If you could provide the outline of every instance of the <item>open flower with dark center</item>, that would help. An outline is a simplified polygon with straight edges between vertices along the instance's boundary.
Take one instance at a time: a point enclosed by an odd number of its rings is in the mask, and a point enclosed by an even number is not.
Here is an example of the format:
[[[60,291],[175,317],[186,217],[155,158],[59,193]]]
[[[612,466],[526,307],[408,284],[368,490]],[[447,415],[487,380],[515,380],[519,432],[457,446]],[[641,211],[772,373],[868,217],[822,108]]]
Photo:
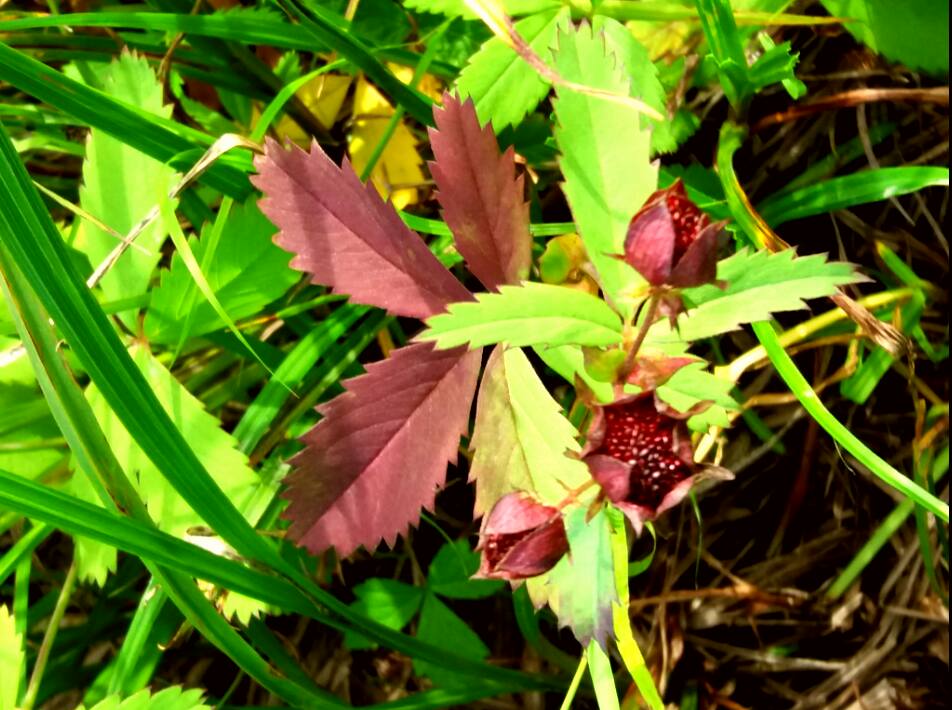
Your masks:
[[[635,269],[654,287],[666,286],[678,288],[697,286],[715,281],[717,261],[717,237],[724,223],[713,223],[687,196],[682,182],[678,180],[668,188],[654,192],[630,222],[624,246],[624,260]]]
[[[668,413],[658,406],[653,392],[649,391],[638,395],[623,398],[611,404],[597,407],[583,455],[593,477],[602,488],[606,497],[627,515],[639,534],[644,521],[653,519],[682,500],[691,488],[696,471],[689,432],[683,419]]]
[[[478,549],[482,554],[481,563],[475,577],[515,581],[542,574],[552,568],[568,550],[568,542],[561,512],[556,508],[544,505],[521,493],[511,493],[501,497],[483,521]]]

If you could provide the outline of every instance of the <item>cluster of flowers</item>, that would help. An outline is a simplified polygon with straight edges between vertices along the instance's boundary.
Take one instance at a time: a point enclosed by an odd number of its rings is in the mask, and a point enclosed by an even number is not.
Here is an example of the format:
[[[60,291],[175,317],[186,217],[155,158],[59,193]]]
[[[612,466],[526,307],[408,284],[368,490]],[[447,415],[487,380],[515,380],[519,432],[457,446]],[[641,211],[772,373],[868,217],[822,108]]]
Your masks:
[[[619,368],[615,389],[620,395],[610,404],[589,403],[594,415],[581,456],[600,490],[599,501],[606,499],[623,511],[639,534],[643,524],[679,503],[688,494],[697,473],[686,418],[700,410],[677,414],[657,398],[655,390],[680,367],[695,360],[682,358],[654,359],[637,356],[637,341],[625,366]],[[650,288],[645,327],[658,315],[674,320],[684,308],[677,290],[716,281],[717,237],[724,225],[712,222],[687,196],[680,180],[667,189],[654,193],[630,222],[622,258],[645,278]],[[481,566],[477,576],[515,581],[539,575],[552,568],[569,549],[561,508],[545,505],[518,491],[502,497],[484,519],[480,533]],[[633,396],[622,393],[625,383],[637,384],[644,391]]]

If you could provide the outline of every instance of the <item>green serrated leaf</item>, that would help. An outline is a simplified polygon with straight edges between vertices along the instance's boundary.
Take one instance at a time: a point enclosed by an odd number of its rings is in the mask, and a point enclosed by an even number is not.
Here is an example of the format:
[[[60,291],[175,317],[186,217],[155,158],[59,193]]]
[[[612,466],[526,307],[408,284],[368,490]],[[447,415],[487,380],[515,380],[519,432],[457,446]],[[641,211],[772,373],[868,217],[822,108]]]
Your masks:
[[[480,660],[489,656],[489,649],[472,629],[456,614],[433,594],[426,594],[423,603],[417,633],[418,638],[433,644],[446,646],[449,642],[456,653],[475,660]],[[446,687],[469,682],[467,678],[454,672],[445,666],[440,666],[414,658],[414,669],[418,675],[427,676],[437,685]]]
[[[598,401],[604,403],[611,402],[614,398],[613,387],[611,383],[598,380],[590,375],[586,370],[584,354],[580,347],[571,345],[549,348],[535,348],[535,352],[543,361],[547,365],[568,382],[574,386],[576,375],[593,391]]]
[[[617,58],[625,74],[630,80],[630,95],[641,100],[663,115],[667,113],[665,90],[660,81],[657,66],[652,62],[647,48],[637,40],[626,26],[615,20],[597,15],[593,20],[593,32],[603,34],[608,52]],[[668,120],[658,121],[643,116],[642,120],[651,127],[651,154],[672,152],[677,148],[678,142],[674,131],[676,127],[674,122]]]
[[[149,211],[156,203],[157,196],[168,193],[175,171],[94,127],[89,133],[83,170],[83,184],[80,188],[80,206],[120,234],[127,234]],[[151,275],[161,256],[160,247],[167,235],[158,219],[144,230],[99,283],[107,300],[116,300],[140,294],[147,290]],[[163,89],[146,60],[125,52],[108,67],[103,74],[103,90],[112,97],[165,119],[171,116],[171,107],[163,104]],[[87,222],[83,222],[77,244],[95,266],[102,262],[119,242],[116,237]],[[119,316],[126,325],[136,331],[137,313],[129,311]]]
[[[678,320],[679,336],[687,342],[735,330],[743,324],[769,319],[772,313],[806,308],[805,300],[833,294],[838,286],[865,280],[850,263],[830,262],[821,254],[797,257],[791,249],[774,254],[764,251],[753,252],[744,250],[718,263],[718,279],[728,282],[723,290],[714,285],[707,285],[683,291],[685,302],[694,306]]]
[[[274,490],[275,481],[264,481],[248,467],[247,458],[236,449],[234,439],[221,429],[220,422],[205,410],[200,402],[192,395],[143,347],[137,346],[130,353],[166,411],[220,488],[233,501],[237,508],[251,518],[261,514],[261,485]],[[94,385],[90,385],[86,393],[90,405],[117,458],[127,474],[131,476],[159,529],[182,538],[190,528],[203,525],[203,521],[176,492],[131,438]],[[80,576],[84,578],[95,577],[98,568],[88,568],[80,563]],[[114,549],[109,554],[96,550],[94,559],[102,566],[104,555],[111,555],[109,562],[114,567]],[[77,486],[86,477],[74,476],[73,486]],[[91,501],[93,497],[90,492],[79,497]],[[200,535],[193,541],[204,542]]]
[[[566,452],[580,452],[576,430],[561,413],[561,408],[548,392],[521,349],[497,346],[490,358],[483,376],[477,407],[477,414],[471,445],[475,451],[470,474],[476,485],[475,513],[484,514],[505,494],[515,491],[525,491],[544,504],[556,505],[563,500],[569,490],[576,488],[589,479],[587,467],[579,461],[566,457]]]
[[[479,555],[473,551],[466,540],[458,540],[442,546],[433,559],[428,570],[427,585],[430,590],[443,596],[458,599],[478,599],[493,595],[505,585],[503,581],[470,578],[479,568]]]
[[[561,86],[557,88],[555,137],[561,153],[560,164],[565,180],[563,187],[580,234],[607,298],[618,306],[627,308],[626,300],[644,282],[636,272],[614,256],[621,254],[630,218],[657,186],[657,166],[650,162],[650,130],[642,125],[644,117],[631,106]],[[631,84],[620,63],[607,49],[604,36],[584,24],[579,28],[559,32],[556,53],[556,67],[563,79],[622,96],[630,96]]]
[[[144,689],[123,700],[119,694],[109,695],[89,710],[210,710],[211,707],[202,701],[202,689],[196,689],[184,690],[181,686],[172,686],[152,695],[148,689]],[[81,705],[79,710],[85,710],[86,705]]]
[[[518,124],[548,93],[550,85],[512,49],[496,36],[484,44],[461,72],[456,85],[462,98],[472,97],[481,123],[491,122],[497,133],[508,126]],[[530,16],[516,23],[515,28],[539,56],[548,56],[548,51],[555,39],[557,28],[568,21],[569,14],[567,9],[555,12],[545,12]]]
[[[446,313],[431,317],[426,322],[429,327],[416,339],[424,341],[435,341],[438,348],[447,349],[468,343],[470,348],[503,342],[513,346],[574,344],[600,346],[616,344],[622,340],[622,324],[618,315],[603,301],[589,294],[563,287],[536,283],[525,283],[519,286],[502,286],[498,293],[479,293],[476,300],[451,304]]]
[[[381,578],[372,578],[352,588],[357,600],[350,606],[354,610],[367,615],[372,615],[375,620],[387,627],[396,630],[402,629],[416,614],[420,607],[425,593],[423,589],[394,580]],[[376,644],[357,633],[349,631],[345,633],[345,645],[352,650],[374,648]]]
[[[282,294],[299,279],[299,274],[288,267],[289,255],[270,241],[276,229],[252,200],[233,208],[225,224],[211,263],[203,272],[210,287],[229,316],[234,320],[252,315]],[[177,344],[184,322],[191,311],[189,335],[198,336],[226,326],[217,312],[201,294],[194,294],[195,302],[191,309],[186,294],[194,293],[193,278],[180,254],[175,252],[169,270],[163,273],[159,287],[154,290],[144,324],[145,333],[150,341],[168,344]],[[202,263],[211,226],[207,224],[200,239],[188,239],[196,260]]]
[[[733,383],[717,377],[706,370],[704,362],[681,368],[674,376],[658,389],[657,393],[659,398],[680,412],[685,412],[700,402],[707,401],[714,403],[703,412],[693,416],[688,421],[688,426],[694,431],[705,431],[711,426],[727,427],[730,423],[726,409],[737,410],[739,405],[730,393],[733,387]]]
[[[544,575],[526,580],[529,594],[537,608],[547,603],[557,616],[560,626],[569,626],[583,647],[594,639],[604,648],[612,629],[612,603],[618,600],[615,584],[609,520],[604,508],[587,522],[588,509],[584,507],[577,507],[565,514],[565,525],[571,551],[554,568]]]

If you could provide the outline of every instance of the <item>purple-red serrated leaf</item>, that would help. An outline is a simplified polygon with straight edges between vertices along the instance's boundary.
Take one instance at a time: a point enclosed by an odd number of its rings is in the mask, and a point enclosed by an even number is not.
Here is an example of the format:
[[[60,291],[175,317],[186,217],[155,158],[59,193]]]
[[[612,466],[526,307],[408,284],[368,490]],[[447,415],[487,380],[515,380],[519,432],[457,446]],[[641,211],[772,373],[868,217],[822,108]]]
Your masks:
[[[423,319],[443,311],[448,303],[472,299],[471,295],[428,249],[423,241],[405,225],[390,205],[384,203],[373,186],[362,184],[347,161],[340,168],[314,142],[309,153],[295,146],[287,150],[272,140],[267,140],[264,155],[256,158],[255,163],[258,173],[250,179],[264,194],[258,206],[280,230],[275,238],[276,244],[295,255],[290,266],[310,274],[314,282],[330,286],[336,292],[350,295],[353,301],[383,308],[396,315]]]
[[[453,233],[458,251],[464,258],[470,271],[491,291],[506,283],[513,284],[527,278],[531,261],[531,245],[528,204],[524,199],[523,177],[516,175],[514,153],[511,147],[501,154],[491,124],[481,127],[471,98],[463,102],[446,92],[443,97],[443,108],[434,110],[435,128],[428,130],[435,159],[428,165],[438,188],[437,194],[444,218]]]
[[[372,550],[383,538],[391,547],[399,534],[418,521],[421,508],[431,508],[438,487],[444,481],[447,462],[455,462],[460,436],[466,432],[482,351],[437,350],[429,343],[415,344],[394,351],[388,359],[368,365],[366,374],[345,382],[346,392],[318,409],[324,418],[302,438],[307,447],[292,460],[296,470],[286,479],[290,487],[285,495],[291,502],[285,514],[291,522],[289,537],[316,553],[333,546],[341,556],[348,556],[360,545]]]

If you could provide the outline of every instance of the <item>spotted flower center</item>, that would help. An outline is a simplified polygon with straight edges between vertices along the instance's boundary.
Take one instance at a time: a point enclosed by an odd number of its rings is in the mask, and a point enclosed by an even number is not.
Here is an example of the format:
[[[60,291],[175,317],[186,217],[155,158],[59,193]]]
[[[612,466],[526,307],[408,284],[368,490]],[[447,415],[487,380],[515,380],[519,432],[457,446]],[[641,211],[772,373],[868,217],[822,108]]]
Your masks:
[[[673,262],[677,262],[696,238],[703,226],[704,215],[686,196],[671,191],[666,198],[666,203],[675,231],[675,240],[673,256]]]
[[[597,453],[605,454],[631,466],[628,501],[653,509],[658,507],[667,493],[676,485],[691,475],[690,468],[675,453],[674,431],[675,421],[658,412],[651,397],[636,399],[630,402],[605,408],[605,430],[604,437]]]
[[[488,537],[484,544],[483,553],[492,569],[498,566],[501,561],[513,546],[521,539],[527,536],[527,532],[517,532],[515,533],[500,533],[494,534]]]

